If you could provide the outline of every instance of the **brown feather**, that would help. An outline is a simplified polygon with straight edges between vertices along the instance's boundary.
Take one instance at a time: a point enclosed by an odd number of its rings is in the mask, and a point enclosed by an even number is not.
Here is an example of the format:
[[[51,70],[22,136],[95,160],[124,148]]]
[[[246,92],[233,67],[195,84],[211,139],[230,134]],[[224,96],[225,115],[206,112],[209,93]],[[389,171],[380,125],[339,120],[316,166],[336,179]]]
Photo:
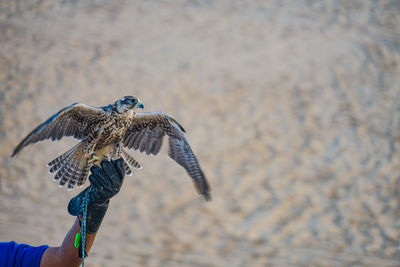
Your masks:
[[[185,130],[183,128],[176,120],[169,115],[162,112],[151,112],[149,113],[137,113],[133,119],[130,127],[125,135],[124,142],[124,146],[128,148],[132,148],[148,155],[151,154],[155,155],[159,153],[165,135],[169,136],[169,156],[184,168],[193,180],[197,191],[204,196],[205,200],[211,200],[210,192],[210,187],[204,174],[201,169],[199,164],[184,135]]]
[[[81,139],[87,134],[89,122],[93,123],[93,120],[102,120],[105,111],[100,108],[93,107],[83,104],[75,103],[62,109],[47,120],[38,126],[23,139],[14,150],[12,154],[12,157],[16,155],[25,147],[29,145],[46,139],[57,140],[61,139],[64,136],[73,136],[74,138]]]
[[[122,156],[125,162],[126,162],[131,166],[137,169],[141,169],[142,167],[132,156],[125,151],[123,149],[122,154]]]

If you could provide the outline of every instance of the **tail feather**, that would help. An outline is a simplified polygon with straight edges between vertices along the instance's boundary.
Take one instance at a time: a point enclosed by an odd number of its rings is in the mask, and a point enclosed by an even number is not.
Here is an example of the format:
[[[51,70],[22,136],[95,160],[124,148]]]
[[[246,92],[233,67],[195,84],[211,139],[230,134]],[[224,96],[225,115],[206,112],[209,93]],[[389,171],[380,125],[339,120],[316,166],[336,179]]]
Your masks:
[[[65,185],[68,180],[68,178],[64,175],[63,175],[60,180],[59,182],[59,186],[61,187]],[[64,169],[64,173],[66,172],[65,167],[59,171],[63,171]]]
[[[81,169],[77,179],[78,182],[77,183],[78,187],[82,186],[86,180],[87,179],[90,167],[90,165],[86,164],[88,165],[86,165]]]
[[[69,150],[63,154],[59,156],[50,162],[48,163],[48,167],[50,167],[57,164],[62,162],[69,156],[73,153],[74,153],[81,143],[79,143],[73,147]]]
[[[54,181],[58,181],[64,176],[64,172],[65,170],[63,167],[62,169],[58,171],[54,178]]]
[[[72,170],[73,172],[68,181],[68,190],[69,190],[73,189],[77,182],[77,180],[73,178],[76,177],[78,177],[78,175],[80,172],[79,165],[78,167],[77,161],[75,161],[73,167],[74,169]]]
[[[125,173],[126,175],[131,176],[132,175],[132,171],[127,163],[124,161],[124,165]]]
[[[125,162],[127,163],[134,168],[139,169],[143,168],[142,167],[131,155],[126,152],[127,151],[122,150],[122,156]]]
[[[75,173],[76,165],[76,161],[70,161],[69,163],[65,165],[66,170],[65,175],[64,175],[67,180],[68,181],[69,181],[74,177]]]
[[[72,155],[69,155],[63,159],[59,162],[54,165],[50,168],[49,172],[52,173],[60,169],[71,159]]]
[[[64,169],[64,174],[59,183],[60,186],[64,186],[72,177],[74,172],[74,162],[69,162],[61,169]]]
[[[84,184],[87,178],[89,170],[91,164],[88,164],[86,158],[83,157],[84,142],[81,142],[68,151],[48,164],[53,167],[51,167],[50,172],[58,171],[54,178],[55,181],[59,181],[59,186],[63,186],[67,184],[69,190],[73,189],[76,185],[80,186]]]

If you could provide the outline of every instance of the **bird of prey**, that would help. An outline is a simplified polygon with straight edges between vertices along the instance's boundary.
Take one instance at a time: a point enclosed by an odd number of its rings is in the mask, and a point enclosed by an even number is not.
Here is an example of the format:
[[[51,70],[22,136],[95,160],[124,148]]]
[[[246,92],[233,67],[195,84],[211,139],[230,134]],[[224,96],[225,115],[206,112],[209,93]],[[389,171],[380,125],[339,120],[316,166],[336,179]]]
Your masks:
[[[76,185],[80,186],[84,184],[87,179],[90,167],[105,158],[115,159],[122,156],[125,162],[125,171],[127,175],[132,174],[131,168],[141,169],[141,165],[124,149],[133,149],[148,154],[158,154],[162,145],[164,136],[168,136],[169,149],[168,155],[185,169],[193,180],[196,189],[207,200],[211,199],[209,185],[192,150],[184,136],[185,130],[173,117],[161,111],[151,112],[133,112],[138,108],[144,108],[143,102],[132,96],[126,96],[119,99],[113,104],[101,107],[94,107],[79,103],[75,103],[62,109],[38,126],[22,140],[12,153],[12,157],[16,155],[26,146],[46,139],[59,140],[65,136],[71,136],[81,141],[65,153],[48,163],[51,173],[57,172],[53,180],[59,181],[60,186],[67,184],[69,190]]]

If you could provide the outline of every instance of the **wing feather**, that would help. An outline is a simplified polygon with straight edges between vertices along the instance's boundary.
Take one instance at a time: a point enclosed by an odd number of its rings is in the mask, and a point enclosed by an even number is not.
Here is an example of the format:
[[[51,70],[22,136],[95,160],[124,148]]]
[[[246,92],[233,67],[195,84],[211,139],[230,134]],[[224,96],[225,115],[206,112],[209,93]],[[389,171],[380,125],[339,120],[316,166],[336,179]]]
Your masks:
[[[163,142],[163,138],[166,134],[169,138],[169,149],[168,153],[170,157],[183,167],[188,173],[193,180],[196,188],[199,193],[203,195],[206,200],[211,200],[210,192],[210,187],[204,174],[201,169],[197,160],[184,135],[185,130],[176,120],[166,113],[160,112],[145,112],[143,113],[137,113],[133,119],[130,127],[126,133],[124,140],[124,146],[128,148],[132,148],[141,152],[155,155],[159,153]]]
[[[20,152],[24,147],[42,140],[51,139],[52,141],[61,139],[64,136],[72,136],[77,139],[82,139],[87,135],[89,126],[94,122],[102,119],[105,114],[104,110],[101,108],[94,107],[79,103],[75,103],[62,109],[47,120],[38,126],[23,139],[14,150],[12,156],[14,156]]]
[[[140,143],[144,134],[143,132],[138,132],[134,137],[134,141],[133,146],[135,150],[139,149]]]
[[[185,169],[193,180],[197,191],[201,194],[203,194],[206,200],[211,200],[211,197],[209,193],[210,187],[206,178],[202,170],[201,169],[197,159],[194,154],[185,137],[179,139],[173,138],[169,138],[169,148],[168,152],[169,156],[173,159]]]
[[[156,112],[149,112],[137,113],[133,119],[132,123],[125,136],[124,141],[124,146],[130,148],[144,152],[147,154],[151,154],[155,155],[159,153],[163,141],[162,140],[165,135],[171,136],[180,139],[182,135],[182,132],[185,132],[184,128],[173,118],[169,115],[163,112],[158,111]]]

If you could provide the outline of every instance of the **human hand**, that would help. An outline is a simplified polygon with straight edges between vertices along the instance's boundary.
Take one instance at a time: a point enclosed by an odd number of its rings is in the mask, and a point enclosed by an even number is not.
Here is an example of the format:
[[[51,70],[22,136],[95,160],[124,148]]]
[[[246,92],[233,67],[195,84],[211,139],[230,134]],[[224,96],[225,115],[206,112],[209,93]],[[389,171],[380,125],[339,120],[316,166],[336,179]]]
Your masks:
[[[79,215],[82,211],[82,205],[84,196],[88,191],[88,203],[89,209],[91,205],[102,206],[108,206],[109,199],[116,195],[120,190],[125,176],[124,163],[123,159],[121,157],[120,159],[108,161],[105,160],[101,161],[100,166],[94,165],[91,168],[91,174],[89,178],[91,185],[84,190],[79,194],[73,198],[71,200],[68,206],[68,211],[71,215],[75,216]]]
[[[95,165],[91,167],[91,173],[92,173],[89,177],[90,182],[94,192],[93,192],[97,197],[92,202],[101,205],[105,203],[119,192],[123,182],[125,175],[124,162],[122,158],[110,161],[103,160],[100,164],[101,168],[99,166]]]

